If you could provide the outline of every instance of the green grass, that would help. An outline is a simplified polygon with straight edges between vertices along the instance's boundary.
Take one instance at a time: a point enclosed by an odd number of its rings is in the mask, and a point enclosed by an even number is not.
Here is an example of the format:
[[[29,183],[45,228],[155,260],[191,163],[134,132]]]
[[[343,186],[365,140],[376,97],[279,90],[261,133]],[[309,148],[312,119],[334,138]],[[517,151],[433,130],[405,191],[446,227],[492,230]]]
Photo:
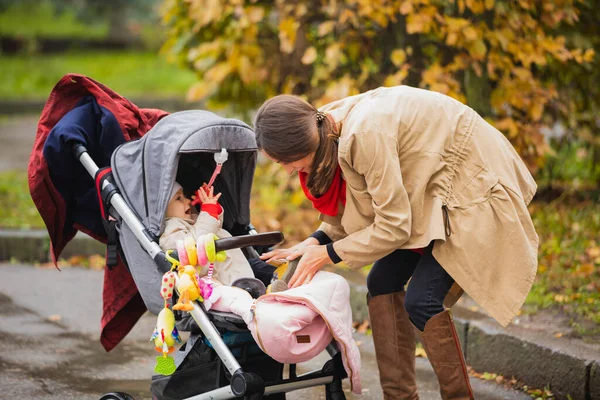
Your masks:
[[[0,57],[0,99],[46,99],[54,86],[62,76],[68,73],[78,73],[91,77],[127,97],[155,96],[160,97],[184,97],[187,90],[195,80],[194,73],[170,63],[155,53],[111,52],[90,52],[85,54],[77,53],[69,53],[58,55],[24,55]]]
[[[30,196],[28,187],[26,171],[10,171],[0,173],[0,228],[14,228],[19,229],[44,228],[44,224]]]
[[[11,5],[0,13],[0,35],[24,38],[46,37],[49,38],[69,38],[74,37],[92,39],[104,38],[108,32],[108,23],[102,22],[93,24],[85,23],[78,21],[73,11],[67,8],[63,11],[57,14],[53,5],[47,1],[29,2],[31,1],[16,1]]]
[[[574,316],[574,324],[580,319],[600,325],[600,236],[600,204],[595,201],[572,203],[559,199],[551,204],[535,204],[531,206],[533,220],[540,239],[538,275],[532,289],[526,301],[527,309],[534,312],[541,308],[558,308],[570,315]]]

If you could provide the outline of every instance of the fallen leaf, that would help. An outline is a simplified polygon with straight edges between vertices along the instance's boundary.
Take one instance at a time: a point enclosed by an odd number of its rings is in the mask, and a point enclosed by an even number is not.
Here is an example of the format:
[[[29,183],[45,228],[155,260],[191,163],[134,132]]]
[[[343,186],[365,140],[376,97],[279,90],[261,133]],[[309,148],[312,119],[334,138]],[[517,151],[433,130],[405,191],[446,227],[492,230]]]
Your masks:
[[[362,334],[365,334],[370,325],[368,320],[365,320],[358,326],[357,331],[358,332]]]
[[[417,347],[415,350],[415,356],[418,357],[427,358],[427,355],[425,351],[422,347]]]
[[[555,332],[554,337],[559,338],[561,338],[563,335],[563,333],[558,332],[560,333],[556,333]]]
[[[89,266],[91,269],[98,270],[103,270],[106,263],[106,261],[105,257],[98,254],[94,254],[96,255],[91,255],[89,258]]]
[[[482,379],[487,380],[494,380],[496,379],[498,375],[494,373],[483,372],[485,373],[482,374]]]
[[[589,256],[593,258],[600,257],[600,247],[591,247],[586,250]]]

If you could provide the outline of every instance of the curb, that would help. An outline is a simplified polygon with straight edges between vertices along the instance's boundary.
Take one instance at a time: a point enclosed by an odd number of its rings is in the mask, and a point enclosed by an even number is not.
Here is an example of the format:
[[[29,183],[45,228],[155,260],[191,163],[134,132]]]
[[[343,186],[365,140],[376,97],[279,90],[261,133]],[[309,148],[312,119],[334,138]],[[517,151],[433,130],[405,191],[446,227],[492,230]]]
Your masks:
[[[51,261],[50,250],[50,241],[46,230],[12,230],[0,229],[0,261],[10,261],[15,259],[22,262],[33,263],[46,263]],[[61,254],[61,258],[66,259],[76,255],[89,256],[96,254],[104,255],[106,251],[106,246],[79,231],[72,240],[67,245]]]
[[[504,329],[490,317],[468,306],[471,299],[463,297],[452,309],[455,324],[468,365],[478,372],[496,373],[508,377],[514,377],[530,387],[542,389],[548,387],[557,399],[589,400],[600,399],[600,347],[569,339],[558,339],[544,332],[527,330],[515,324]],[[45,230],[0,230],[0,261],[8,261],[14,259],[30,263],[42,263],[49,262],[49,239]],[[105,253],[105,246],[79,231],[62,253],[60,258],[68,258],[74,255],[86,256]],[[368,309],[366,303],[367,285],[348,280],[350,285],[350,301],[354,320],[361,321],[368,319]]]

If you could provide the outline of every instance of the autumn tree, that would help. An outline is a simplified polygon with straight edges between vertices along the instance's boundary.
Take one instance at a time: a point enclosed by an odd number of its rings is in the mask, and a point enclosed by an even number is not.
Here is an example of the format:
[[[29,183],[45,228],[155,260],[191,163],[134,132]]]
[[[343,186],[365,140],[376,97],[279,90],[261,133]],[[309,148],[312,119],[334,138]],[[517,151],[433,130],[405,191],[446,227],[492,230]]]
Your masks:
[[[241,113],[254,109],[267,97],[281,93],[300,94],[319,105],[383,85],[388,86],[403,84],[439,91],[470,105],[506,134],[534,171],[539,166],[547,147],[541,130],[560,121],[571,127],[578,124],[568,120],[574,109],[580,116],[589,110],[591,102],[585,100],[585,94],[572,86],[573,73],[589,74],[591,63],[596,60],[592,42],[575,40],[586,3],[579,0],[307,0],[286,1],[280,0],[165,0],[163,17],[171,36],[162,50],[175,55],[198,73],[199,80],[189,91],[189,100],[206,100],[214,106],[227,105]],[[572,95],[577,91],[578,99],[563,98],[560,93]]]

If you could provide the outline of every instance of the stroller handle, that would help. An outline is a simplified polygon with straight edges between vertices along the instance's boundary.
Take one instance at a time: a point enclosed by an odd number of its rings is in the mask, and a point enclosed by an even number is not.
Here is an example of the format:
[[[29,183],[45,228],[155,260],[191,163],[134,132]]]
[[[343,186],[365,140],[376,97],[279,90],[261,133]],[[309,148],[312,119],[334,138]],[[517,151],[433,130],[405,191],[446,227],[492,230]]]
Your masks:
[[[273,231],[274,232],[269,232],[250,235],[245,235],[219,239],[215,241],[215,248],[216,252],[229,250],[231,249],[252,246],[262,246],[275,245],[283,242],[284,236],[281,232]]]

